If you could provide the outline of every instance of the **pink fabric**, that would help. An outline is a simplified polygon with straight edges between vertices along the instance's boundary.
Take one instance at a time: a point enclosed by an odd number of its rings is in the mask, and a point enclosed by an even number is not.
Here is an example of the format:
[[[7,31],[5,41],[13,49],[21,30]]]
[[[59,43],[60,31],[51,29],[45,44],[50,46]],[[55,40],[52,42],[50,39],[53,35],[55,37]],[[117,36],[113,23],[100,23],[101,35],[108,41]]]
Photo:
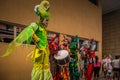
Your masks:
[[[95,61],[94,66],[95,67],[100,67],[101,65],[101,63],[99,59],[97,63]]]

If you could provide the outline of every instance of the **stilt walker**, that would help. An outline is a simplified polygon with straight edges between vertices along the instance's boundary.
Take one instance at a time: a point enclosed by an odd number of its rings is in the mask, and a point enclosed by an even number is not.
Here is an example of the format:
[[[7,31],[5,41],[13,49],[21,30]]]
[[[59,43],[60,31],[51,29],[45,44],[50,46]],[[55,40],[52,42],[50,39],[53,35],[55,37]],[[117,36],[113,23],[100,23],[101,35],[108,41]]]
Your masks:
[[[27,42],[27,44],[31,44],[29,43],[33,40],[36,46],[35,48],[27,57],[31,56],[32,59],[34,64],[33,67],[31,75],[31,80],[53,80],[52,77],[50,70],[49,61],[49,56],[50,54],[48,46],[47,37],[47,33],[46,28],[47,28],[50,15],[49,11],[50,5],[48,1],[47,0],[43,0],[40,4],[41,5],[36,5],[34,9],[36,13],[40,18],[39,22],[34,22],[24,29],[14,40],[10,43],[8,48],[6,52],[2,57],[4,57],[10,55],[14,49],[15,50],[18,47],[24,42]]]

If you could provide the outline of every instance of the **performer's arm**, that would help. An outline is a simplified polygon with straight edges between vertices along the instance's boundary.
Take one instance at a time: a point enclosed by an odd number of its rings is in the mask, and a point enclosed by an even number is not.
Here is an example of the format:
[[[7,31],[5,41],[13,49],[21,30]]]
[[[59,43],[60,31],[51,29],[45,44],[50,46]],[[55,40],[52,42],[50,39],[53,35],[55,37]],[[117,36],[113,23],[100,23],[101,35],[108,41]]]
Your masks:
[[[33,39],[37,42],[39,42],[39,38],[34,32],[33,37]]]
[[[39,40],[39,38],[35,33],[38,28],[38,25],[35,23],[30,24],[32,25],[34,32],[33,36],[32,36],[35,41],[38,42]]]

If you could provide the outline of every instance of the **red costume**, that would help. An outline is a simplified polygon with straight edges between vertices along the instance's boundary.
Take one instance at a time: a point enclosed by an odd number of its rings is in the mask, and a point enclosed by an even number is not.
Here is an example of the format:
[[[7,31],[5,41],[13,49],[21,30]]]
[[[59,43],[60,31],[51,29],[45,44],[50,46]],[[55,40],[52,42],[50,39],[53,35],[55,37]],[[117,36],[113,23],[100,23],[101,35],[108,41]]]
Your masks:
[[[94,39],[90,39],[92,40],[86,41],[85,42],[82,47],[83,48],[81,48],[84,53],[88,55],[89,59],[88,58],[89,61],[89,65],[88,63],[87,70],[85,72],[85,80],[92,80],[93,66],[93,64],[95,60],[95,54],[96,42],[95,43]]]

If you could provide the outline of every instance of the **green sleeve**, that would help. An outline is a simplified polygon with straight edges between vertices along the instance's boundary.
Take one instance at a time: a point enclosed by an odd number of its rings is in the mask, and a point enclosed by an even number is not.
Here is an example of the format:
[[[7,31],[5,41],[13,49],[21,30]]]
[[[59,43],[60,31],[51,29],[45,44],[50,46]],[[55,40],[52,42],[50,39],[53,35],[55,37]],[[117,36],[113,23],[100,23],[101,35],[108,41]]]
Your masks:
[[[6,51],[1,57],[9,56],[13,51],[23,43],[26,42],[26,44],[30,44],[32,40],[32,37],[34,33],[37,29],[38,27],[36,23],[32,23],[24,29],[12,42],[8,45],[8,49]]]

